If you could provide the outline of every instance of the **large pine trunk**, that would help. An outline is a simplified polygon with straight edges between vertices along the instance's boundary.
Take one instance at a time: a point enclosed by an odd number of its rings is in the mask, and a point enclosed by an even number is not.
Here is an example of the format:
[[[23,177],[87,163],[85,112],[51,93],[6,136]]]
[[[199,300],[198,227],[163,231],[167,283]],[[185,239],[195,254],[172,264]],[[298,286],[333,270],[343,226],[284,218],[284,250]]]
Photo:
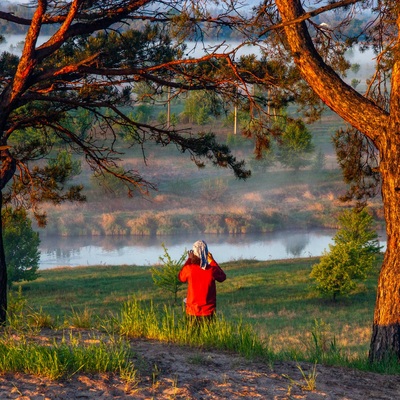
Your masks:
[[[0,190],[0,325],[4,325],[6,323],[7,309],[7,270],[5,256],[3,240],[2,213],[1,215],[3,201],[2,194]]]
[[[379,151],[381,160],[380,167],[382,178],[382,193],[386,224],[387,238],[387,249],[379,278],[369,357],[371,361],[379,361],[393,354],[400,359],[400,248],[399,244],[400,234],[400,102],[400,59],[399,54],[395,54],[395,61],[392,71],[390,106],[390,115],[385,109],[359,93],[339,77],[327,63],[325,63],[314,47],[311,37],[304,22],[298,22],[300,18],[305,16],[301,0],[275,0],[283,22],[286,23],[285,30],[288,45],[292,53],[293,58],[303,77],[324,103],[354,127],[364,134],[375,144]]]
[[[400,145],[399,141],[393,138],[385,147],[384,145],[381,152],[382,158],[380,168],[382,176],[382,193],[386,223],[387,239],[387,248],[380,274],[378,283],[377,294],[369,356],[370,361],[380,361],[392,355],[400,359],[400,241]]]
[[[378,362],[393,356],[400,359],[400,289],[399,285],[400,277],[400,261],[399,257],[400,249],[393,251],[387,251],[380,275],[379,280],[372,332],[369,355],[370,362]]]
[[[7,270],[3,239],[3,231],[2,216],[1,214],[3,206],[3,190],[7,184],[12,178],[16,170],[16,160],[11,155],[8,150],[8,146],[0,146],[0,221],[0,325],[4,325],[6,323],[7,309]]]

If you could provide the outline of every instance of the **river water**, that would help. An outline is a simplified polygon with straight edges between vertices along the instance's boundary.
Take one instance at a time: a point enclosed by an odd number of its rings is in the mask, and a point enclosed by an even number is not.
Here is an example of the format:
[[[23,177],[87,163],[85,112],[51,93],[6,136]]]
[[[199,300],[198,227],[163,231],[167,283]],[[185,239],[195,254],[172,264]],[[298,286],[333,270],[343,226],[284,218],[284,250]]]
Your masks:
[[[311,231],[287,231],[262,234],[230,235],[182,235],[151,237],[98,237],[94,236],[82,237],[43,237],[40,247],[41,255],[39,269],[45,269],[63,266],[108,265],[153,265],[160,262],[160,257],[164,255],[163,242],[173,260],[179,259],[184,252],[192,248],[193,243],[197,240],[202,239],[206,241],[217,262],[224,262],[243,259],[270,260],[318,256],[322,254],[325,249],[329,250],[329,246],[336,231],[320,230]],[[383,233],[380,233],[380,244],[385,247],[386,241]]]

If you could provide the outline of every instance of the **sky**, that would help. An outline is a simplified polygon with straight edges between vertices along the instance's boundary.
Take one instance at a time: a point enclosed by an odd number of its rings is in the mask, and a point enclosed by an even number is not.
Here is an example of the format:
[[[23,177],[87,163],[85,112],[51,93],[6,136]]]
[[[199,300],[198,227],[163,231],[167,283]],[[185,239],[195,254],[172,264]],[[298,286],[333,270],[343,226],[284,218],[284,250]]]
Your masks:
[[[27,4],[33,1],[31,0],[5,0],[4,3],[8,3],[6,2],[13,4]],[[2,4],[3,2],[4,1],[0,1]]]

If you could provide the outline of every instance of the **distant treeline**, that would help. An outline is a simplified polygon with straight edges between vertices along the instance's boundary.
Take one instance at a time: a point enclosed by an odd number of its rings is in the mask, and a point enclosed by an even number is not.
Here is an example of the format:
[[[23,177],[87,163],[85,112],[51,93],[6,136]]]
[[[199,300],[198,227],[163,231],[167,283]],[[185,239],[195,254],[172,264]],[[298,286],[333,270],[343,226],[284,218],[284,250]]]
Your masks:
[[[0,11],[13,13],[16,16],[27,19],[31,19],[33,15],[35,8],[27,5],[17,5],[7,0],[0,3]],[[26,34],[28,29],[28,25],[25,26],[11,22],[0,19],[0,34],[3,35],[22,34]],[[52,29],[44,27],[41,32],[41,34],[48,35],[54,32],[54,26]]]

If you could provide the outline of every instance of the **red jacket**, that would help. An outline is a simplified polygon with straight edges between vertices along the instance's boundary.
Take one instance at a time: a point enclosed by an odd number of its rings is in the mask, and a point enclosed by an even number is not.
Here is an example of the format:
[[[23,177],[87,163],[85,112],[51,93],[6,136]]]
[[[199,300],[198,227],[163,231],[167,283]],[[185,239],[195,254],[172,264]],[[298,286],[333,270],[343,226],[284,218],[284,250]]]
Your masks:
[[[226,275],[224,272],[214,260],[203,270],[199,265],[191,263],[190,259],[188,259],[182,268],[178,275],[178,277],[181,282],[188,282],[188,287],[186,303],[186,312],[188,315],[199,316],[206,316],[211,315],[215,312],[216,306],[216,286],[215,281],[222,282],[226,279]]]

